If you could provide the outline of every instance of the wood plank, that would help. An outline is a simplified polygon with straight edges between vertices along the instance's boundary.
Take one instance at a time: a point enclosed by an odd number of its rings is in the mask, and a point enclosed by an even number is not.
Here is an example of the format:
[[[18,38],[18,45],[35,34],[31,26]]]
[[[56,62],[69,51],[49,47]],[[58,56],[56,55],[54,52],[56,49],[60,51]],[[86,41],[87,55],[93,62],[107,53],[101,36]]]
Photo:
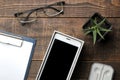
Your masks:
[[[95,62],[103,63],[106,64],[110,65],[114,68],[115,72],[114,77],[113,75],[113,80],[120,80],[120,70],[119,65],[120,67],[120,62],[118,61],[119,62],[115,61],[117,62],[112,61],[108,62],[109,61],[82,61],[79,59],[74,71],[73,75],[71,80],[88,80],[89,75],[91,67],[91,65]],[[31,69],[29,75],[28,80],[35,80],[35,78],[37,74],[41,61],[32,61]]]
[[[120,0],[111,0],[111,3],[117,6],[120,6]]]
[[[87,18],[39,18],[37,22],[35,23],[30,24],[23,26],[20,25],[16,19],[10,18],[9,19],[5,18],[1,18],[0,21],[0,30],[3,30],[17,34],[30,37],[37,39],[37,42],[34,55],[33,60],[42,60],[51,37],[54,30],[57,30],[72,36],[76,37],[85,41],[85,44],[80,57],[82,61],[89,61],[98,60],[96,61],[102,60],[102,61],[106,60],[111,61],[111,60],[118,61],[120,60],[120,53],[119,55],[120,49],[119,45],[120,43],[120,36],[119,38],[120,33],[120,29],[119,25],[120,21],[120,18],[108,18],[108,19],[113,25],[113,31],[109,33],[106,37],[107,37],[106,42],[96,43],[98,44],[94,45],[93,44],[91,36],[85,36],[85,35],[82,29],[82,25],[89,19]]]
[[[5,5],[3,6],[10,5],[35,5],[48,4],[60,1],[64,1],[62,0],[8,0],[10,1],[6,0],[1,0],[0,3],[1,6]],[[66,3],[73,4],[86,2],[96,4],[104,4],[111,3],[113,5],[119,6],[120,5],[120,1],[118,0],[65,0]]]
[[[104,5],[107,4],[105,5],[111,4],[117,6],[119,6],[120,5],[120,1],[118,0],[69,0],[69,3],[72,3],[70,4],[75,3],[81,3],[85,2],[94,4],[99,5]]]
[[[74,17],[78,18],[83,17],[89,17],[95,13],[96,12],[98,12],[102,14],[103,16],[108,17],[120,17],[119,12],[120,14],[120,6],[115,5],[109,2],[108,3],[106,2],[105,1],[103,5],[102,3],[100,4],[89,2],[83,2],[81,3],[76,4],[72,3],[74,4],[70,3],[72,4],[67,3],[64,8],[64,15],[56,16],[57,17]],[[1,10],[0,15],[0,17],[12,17],[12,18],[14,17],[14,13],[23,11],[36,8],[41,7],[45,6],[43,5],[45,4],[33,5],[14,5],[9,4],[1,6],[0,7],[0,12]],[[44,13],[40,13],[39,12],[38,17],[47,17],[47,18],[49,17],[43,14]]]
[[[42,61],[32,61],[32,62],[29,72],[28,76],[28,80],[33,80],[30,78],[34,78],[34,80],[35,80],[35,76],[36,77],[40,66]]]
[[[37,5],[41,4],[45,4],[45,0],[0,0],[0,5],[2,6],[15,5],[36,5],[37,3]]]

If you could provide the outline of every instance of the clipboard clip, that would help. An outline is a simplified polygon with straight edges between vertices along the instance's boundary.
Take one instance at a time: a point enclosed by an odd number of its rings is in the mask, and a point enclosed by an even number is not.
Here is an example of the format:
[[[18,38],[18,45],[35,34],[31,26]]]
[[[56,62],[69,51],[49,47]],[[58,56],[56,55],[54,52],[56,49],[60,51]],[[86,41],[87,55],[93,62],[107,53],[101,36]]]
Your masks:
[[[14,46],[19,47],[21,47],[23,43],[23,41],[22,37],[12,35],[0,32],[0,43],[1,43]]]

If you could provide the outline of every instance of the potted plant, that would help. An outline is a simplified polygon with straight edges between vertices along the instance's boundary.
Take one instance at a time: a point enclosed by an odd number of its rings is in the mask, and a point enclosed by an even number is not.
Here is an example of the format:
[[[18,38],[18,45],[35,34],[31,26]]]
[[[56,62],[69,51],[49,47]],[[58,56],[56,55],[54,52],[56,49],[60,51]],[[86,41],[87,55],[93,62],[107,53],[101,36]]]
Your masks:
[[[83,29],[86,35],[88,34],[92,35],[93,39],[93,44],[97,43],[95,42],[97,41],[101,41],[99,40],[106,39],[104,38],[107,33],[111,31],[112,27],[110,23],[108,22],[106,18],[102,17],[99,13],[96,13],[83,25]]]

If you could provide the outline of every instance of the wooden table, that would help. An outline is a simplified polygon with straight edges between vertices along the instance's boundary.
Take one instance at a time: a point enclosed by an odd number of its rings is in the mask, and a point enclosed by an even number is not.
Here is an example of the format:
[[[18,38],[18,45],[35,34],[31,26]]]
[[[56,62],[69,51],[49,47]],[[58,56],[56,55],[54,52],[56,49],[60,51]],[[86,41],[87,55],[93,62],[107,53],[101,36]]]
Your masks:
[[[40,7],[46,4],[45,2],[46,2],[45,0],[0,0],[0,30],[2,30],[6,31],[25,36],[31,37],[37,39],[37,42],[30,70],[28,78],[28,80],[34,80],[37,74],[39,67],[41,63],[52,34],[54,30],[57,30],[72,36],[76,37],[85,41],[85,43],[74,72],[71,80],[88,80],[88,78],[91,66],[94,62],[98,62],[103,63],[110,65],[114,68],[115,72],[113,79],[114,80],[120,80],[120,1],[118,0],[66,0],[67,5],[65,7],[64,11],[64,15],[62,15],[52,18],[48,17],[41,13],[39,17],[38,16],[38,21],[34,23],[25,25],[26,26],[21,26],[20,24],[14,16],[14,13],[17,12],[26,10],[34,8]],[[109,33],[107,38],[105,42],[101,42],[96,44],[97,45],[93,45],[91,36],[85,36],[85,35],[82,30],[82,27],[84,23],[88,20],[90,16],[94,14],[96,12],[98,12],[104,16],[112,23],[112,28],[113,26],[112,32]],[[53,3],[58,1],[60,0],[47,0],[47,3],[48,4]]]

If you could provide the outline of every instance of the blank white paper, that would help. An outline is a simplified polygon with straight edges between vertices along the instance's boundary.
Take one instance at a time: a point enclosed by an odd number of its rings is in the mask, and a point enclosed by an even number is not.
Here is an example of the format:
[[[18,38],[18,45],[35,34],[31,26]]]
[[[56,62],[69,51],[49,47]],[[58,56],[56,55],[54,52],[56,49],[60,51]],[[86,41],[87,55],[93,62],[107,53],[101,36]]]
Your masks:
[[[24,40],[21,47],[19,47],[7,44],[1,43],[0,44],[0,80],[24,80],[24,78],[26,71],[27,67],[31,52],[33,44],[33,43],[25,41]]]

